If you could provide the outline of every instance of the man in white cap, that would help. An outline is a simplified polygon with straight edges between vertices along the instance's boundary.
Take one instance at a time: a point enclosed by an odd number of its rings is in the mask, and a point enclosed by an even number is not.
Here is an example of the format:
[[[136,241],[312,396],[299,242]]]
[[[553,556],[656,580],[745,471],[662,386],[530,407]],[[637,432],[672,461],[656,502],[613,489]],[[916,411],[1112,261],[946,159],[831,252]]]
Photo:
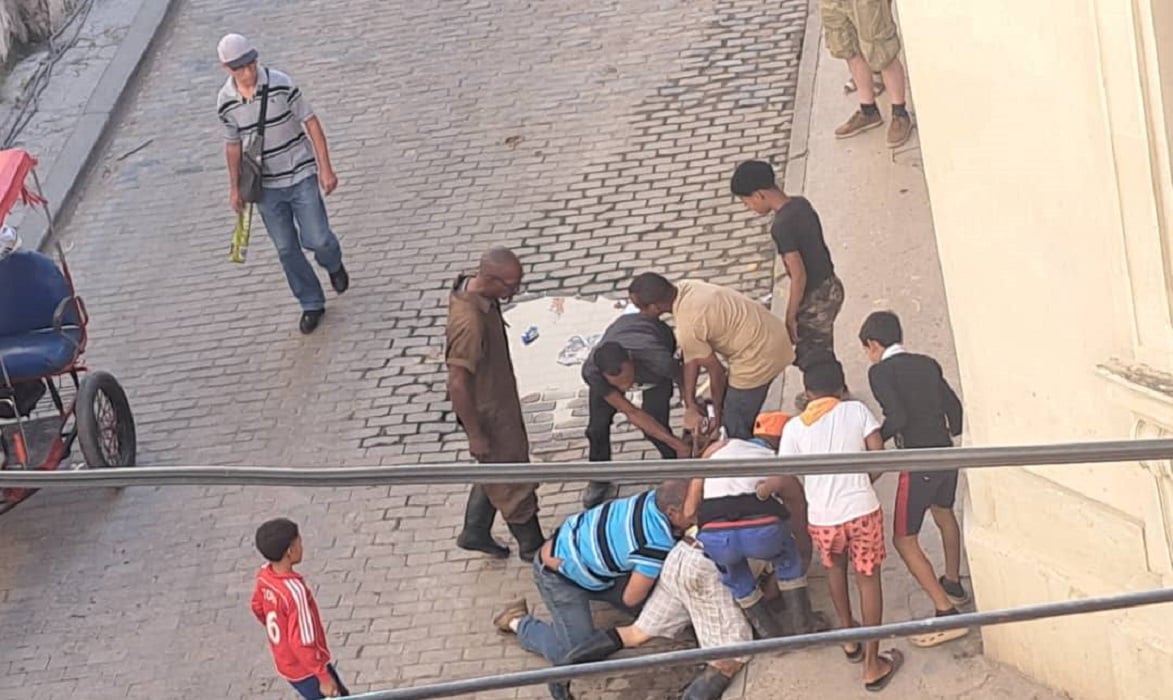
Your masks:
[[[218,58],[230,76],[218,93],[217,110],[225,131],[227,163],[230,181],[230,206],[239,214],[246,205],[240,179],[243,152],[258,138],[258,125],[264,111],[264,125],[261,131],[261,191],[257,203],[266,228],[276,248],[288,282],[302,309],[299,327],[304,335],[316,330],[325,311],[325,297],[320,283],[302,248],[312,252],[318,264],[328,272],[332,288],[341,295],[349,287],[349,276],[343,264],[339,241],[331,230],[322,194],[331,194],[339,183],[330,160],[325,134],[307,99],[288,75],[270,67],[258,67],[258,51],[248,39],[238,34],[226,34],[218,44]]]

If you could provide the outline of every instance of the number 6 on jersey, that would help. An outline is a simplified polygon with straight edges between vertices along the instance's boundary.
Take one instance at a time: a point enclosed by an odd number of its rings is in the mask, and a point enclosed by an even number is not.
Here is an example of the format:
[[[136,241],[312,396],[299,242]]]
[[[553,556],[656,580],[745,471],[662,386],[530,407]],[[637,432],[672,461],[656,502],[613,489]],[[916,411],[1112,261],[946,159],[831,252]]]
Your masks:
[[[277,621],[277,615],[276,611],[269,611],[266,617],[265,626],[270,642],[274,645],[279,645],[281,638],[281,631]]]

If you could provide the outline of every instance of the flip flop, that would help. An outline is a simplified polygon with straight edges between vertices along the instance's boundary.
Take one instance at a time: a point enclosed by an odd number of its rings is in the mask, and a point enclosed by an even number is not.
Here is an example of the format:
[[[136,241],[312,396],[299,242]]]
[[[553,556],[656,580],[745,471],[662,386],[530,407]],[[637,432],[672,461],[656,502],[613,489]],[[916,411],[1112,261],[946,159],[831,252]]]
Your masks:
[[[853,642],[841,646],[845,656],[848,661],[853,664],[862,662],[865,657],[865,650],[861,642]],[[853,619],[851,622],[851,628],[859,627],[858,623]],[[855,651],[848,651],[848,647],[854,645]]]
[[[943,630],[909,637],[910,644],[919,648],[929,648],[943,644],[966,636],[970,631],[965,628],[949,630]]]
[[[886,688],[886,687],[902,666],[904,661],[904,655],[899,649],[891,649],[880,654],[880,658],[888,660],[891,666],[890,670],[883,676],[871,682],[865,684],[865,689],[870,692],[879,692]]]

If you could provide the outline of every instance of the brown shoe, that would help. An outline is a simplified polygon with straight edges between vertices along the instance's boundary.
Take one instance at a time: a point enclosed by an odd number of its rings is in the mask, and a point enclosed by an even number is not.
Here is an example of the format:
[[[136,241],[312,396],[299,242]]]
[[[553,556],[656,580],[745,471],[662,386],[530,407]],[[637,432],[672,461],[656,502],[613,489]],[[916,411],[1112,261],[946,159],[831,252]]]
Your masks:
[[[887,145],[891,148],[897,148],[905,144],[910,138],[912,131],[912,124],[910,116],[906,115],[894,115],[889,125],[887,137]]]
[[[514,633],[514,630],[510,627],[510,623],[529,614],[528,606],[525,599],[521,599],[508,604],[504,610],[493,619],[494,626],[500,631],[506,633]]]
[[[851,137],[879,126],[883,124],[883,118],[877,111],[869,116],[861,110],[856,110],[849,119],[835,130],[836,137],[841,139]]]

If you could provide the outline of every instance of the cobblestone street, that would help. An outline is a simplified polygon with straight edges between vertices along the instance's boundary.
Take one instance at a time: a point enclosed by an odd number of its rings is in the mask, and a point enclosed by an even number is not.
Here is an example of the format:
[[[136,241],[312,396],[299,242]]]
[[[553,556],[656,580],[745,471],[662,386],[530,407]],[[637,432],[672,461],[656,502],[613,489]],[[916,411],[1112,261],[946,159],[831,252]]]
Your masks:
[[[760,297],[771,290],[773,247],[765,228],[728,194],[727,179],[736,161],[755,156],[785,166],[806,0],[607,0],[598,2],[453,0],[429,3],[304,0],[264,4],[263,14],[228,0],[180,1],[60,234],[92,318],[88,365],[113,372],[126,386],[138,425],[140,465],[348,466],[468,460],[466,446],[445,399],[442,346],[447,283],[491,244],[511,244],[526,263],[526,293],[561,297],[617,295],[637,270],[697,275]],[[354,692],[542,666],[489,624],[494,606],[523,594],[537,600],[526,564],[492,561],[453,548],[467,488],[459,486],[343,489],[181,488],[42,492],[0,520],[0,695],[53,699],[289,697],[291,692],[274,674],[261,629],[247,611],[254,570],[253,530],[264,519],[285,514],[301,523],[306,542],[304,572],[315,587],[341,672]],[[232,226],[215,98],[225,76],[215,62],[215,42],[227,31],[242,31],[258,44],[262,62],[291,72],[322,118],[341,183],[328,202],[353,281],[344,297],[329,296],[324,325],[311,337],[297,334],[297,310],[258,217],[246,266],[226,261]],[[584,418],[554,422],[550,406],[570,395],[528,396],[537,457],[552,461],[585,457]],[[691,668],[580,684],[582,698],[659,698],[683,685]],[[577,507],[581,483],[545,487],[542,514],[547,531]],[[653,452],[637,435],[617,430],[618,458]],[[545,697],[543,687],[482,697]]]

